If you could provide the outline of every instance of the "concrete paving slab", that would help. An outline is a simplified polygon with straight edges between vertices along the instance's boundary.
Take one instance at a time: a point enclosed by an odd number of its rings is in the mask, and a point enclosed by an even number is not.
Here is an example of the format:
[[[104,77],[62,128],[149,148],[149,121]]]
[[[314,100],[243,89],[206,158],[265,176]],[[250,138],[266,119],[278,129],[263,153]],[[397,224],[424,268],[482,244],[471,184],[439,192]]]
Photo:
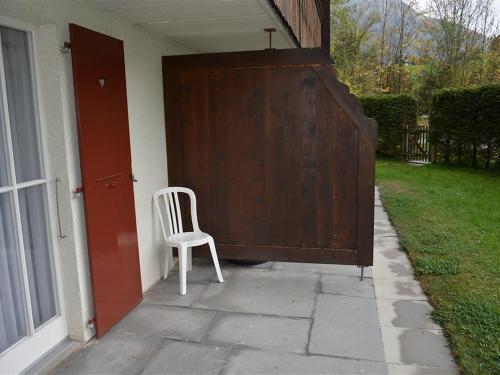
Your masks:
[[[374,247],[375,251],[385,250],[390,249],[395,249],[399,251],[400,247],[399,239],[396,237],[385,237],[375,236],[374,239]]]
[[[222,260],[221,263],[221,267],[224,268],[229,267],[233,268],[250,269],[272,269],[274,262],[272,261],[267,262],[255,265],[240,265],[232,263],[228,261]]]
[[[131,332],[155,337],[199,342],[204,335],[208,326],[215,316],[216,312],[168,306],[142,304],[130,313],[119,323],[112,330],[116,332]]]
[[[260,374],[265,375],[282,375],[299,374],[303,375],[320,374],[347,374],[351,375],[356,374],[387,374],[387,369],[385,364],[376,362],[319,356],[308,356],[293,354],[251,350],[240,350],[231,356],[225,375],[245,375],[249,374],[256,375]]]
[[[220,374],[228,361],[231,349],[227,347],[213,346],[209,346],[186,342],[178,342],[165,340],[163,346],[147,366],[142,373],[143,375],[162,374],[211,375]]]
[[[57,369],[58,373],[134,373],[217,374],[386,374],[439,375],[456,374],[457,370],[442,332],[429,316],[432,309],[416,280],[406,253],[400,250],[400,243],[384,209],[377,199],[375,210],[375,247],[373,272],[365,268],[365,281],[359,281],[360,270],[354,266],[273,262],[246,268],[221,261],[226,283],[215,283],[215,272],[211,259],[193,259],[193,271],[188,273],[188,295],[181,297],[178,293],[178,272],[171,272],[167,281],[160,282],[146,294],[145,301],[103,338],[92,343]]]
[[[379,212],[377,216],[379,216],[374,218],[374,224],[376,227],[383,228],[389,228],[394,229],[392,225],[388,219],[388,215],[384,215],[384,212]]]
[[[208,341],[212,344],[240,346],[240,345],[275,351],[295,353],[301,354],[306,352],[311,324],[311,319],[276,317],[248,314],[226,313],[221,313],[208,333]]]
[[[376,218],[373,224],[374,224],[374,228],[376,232],[374,234],[379,237],[386,237],[390,236],[394,237],[397,236],[396,231],[389,221],[384,218]],[[391,234],[387,234],[384,232],[387,232]]]
[[[439,329],[442,328],[434,322],[430,316],[433,310],[432,306],[426,301],[393,300],[377,300],[377,307],[380,323],[383,326],[389,326],[405,328]]]
[[[409,260],[407,256],[404,252],[397,250],[386,250],[384,254],[374,254],[374,264],[373,268],[377,268],[380,271],[378,275],[379,278],[390,278],[394,279],[401,278],[413,278],[413,269]],[[390,271],[385,273],[385,277],[380,277],[382,271]],[[406,276],[403,275],[406,270]]]
[[[374,236],[374,261],[382,261],[391,260],[398,261],[403,258],[408,259],[408,254],[403,249],[401,245],[398,237],[380,237]]]
[[[389,217],[387,213],[380,207],[375,207],[374,218],[376,220],[385,220],[389,222]]]
[[[378,361],[384,361],[384,353],[375,300],[367,298],[359,298],[335,295],[319,294],[317,298],[314,320],[309,346],[309,353]]]
[[[375,258],[372,273],[373,278],[400,279],[414,279],[414,273],[410,263],[407,259],[400,259],[395,261],[391,260],[383,259],[383,260],[378,257]]]
[[[415,280],[400,280],[396,279],[394,280],[381,278],[376,280],[375,285],[375,294],[377,299],[402,300],[419,300],[426,301],[427,299],[421,288],[420,284]]]
[[[413,329],[389,327],[382,327],[382,332],[385,350],[385,358],[388,363],[413,365],[456,368],[446,340],[441,331],[437,330]]]
[[[283,262],[275,262],[273,268],[275,270],[288,270],[293,271],[312,272],[345,276],[360,276],[360,268],[356,266],[346,265],[325,264],[305,263]],[[366,267],[364,271],[364,277],[371,277],[372,273],[371,267]]]
[[[232,268],[228,268],[223,271],[225,283],[212,283],[196,302],[194,307],[223,311],[275,315],[295,317],[311,317],[314,307],[315,293],[318,281],[318,275],[310,273],[285,271],[275,271],[254,269],[252,270]]]
[[[389,217],[388,214],[382,206],[382,205],[381,201],[380,204],[375,206],[374,211],[374,215],[375,219],[382,219],[380,218],[387,219],[388,221]]]
[[[365,278],[362,282],[359,277],[330,275],[322,275],[321,280],[321,292],[324,293],[357,297],[370,298],[375,298],[373,280],[370,278]]]
[[[215,275],[215,269],[213,263],[211,259],[203,258],[193,258],[192,262],[193,266],[192,270],[187,273],[187,283],[190,284],[196,283],[201,284],[208,284],[212,279]],[[174,283],[178,284],[179,280],[178,263],[169,273],[167,278],[165,281]],[[225,268],[222,265],[221,268]]]
[[[457,375],[460,373],[456,369],[435,367],[403,365],[389,364],[388,367],[389,375]]]
[[[198,298],[207,287],[207,285],[199,284],[188,284],[187,289],[187,294],[182,296],[179,294],[179,284],[164,281],[160,281],[145,294],[143,299],[144,303],[158,304],[176,306],[191,306],[194,301]]]
[[[374,254],[374,262],[381,262],[394,261],[407,263],[409,266],[409,260],[407,254],[402,250],[398,247],[399,248],[382,247],[384,248],[376,248]]]
[[[114,333],[110,332],[103,337],[97,340],[93,340],[80,351],[72,355],[54,370],[54,374],[82,375],[87,374],[125,374],[138,373],[146,366],[150,359],[152,354],[158,350],[161,344],[161,340],[153,337],[146,337],[135,334],[125,333]]]
[[[398,236],[396,231],[386,218],[376,218],[376,219],[374,223],[375,237],[394,237]]]

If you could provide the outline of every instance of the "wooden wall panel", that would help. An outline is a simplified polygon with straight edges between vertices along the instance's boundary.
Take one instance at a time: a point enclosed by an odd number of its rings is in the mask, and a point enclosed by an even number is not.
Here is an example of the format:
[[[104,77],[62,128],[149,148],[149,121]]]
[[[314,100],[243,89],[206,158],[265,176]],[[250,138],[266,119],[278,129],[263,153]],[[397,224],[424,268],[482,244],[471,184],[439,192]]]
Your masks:
[[[166,108],[168,144],[169,159],[180,160],[181,173],[174,171],[173,178],[194,190],[198,196],[200,227],[214,236],[221,258],[295,261],[368,265],[372,260],[373,232],[373,195],[374,138],[373,123],[365,119],[359,107],[343,85],[338,84],[332,70],[319,58],[315,64],[315,51],[304,54],[304,63],[300,64],[299,52],[288,61],[274,52],[248,53],[253,66],[240,66],[244,56],[240,53],[231,66],[231,54],[221,54],[193,56],[191,62],[186,56],[165,58],[164,62],[165,76],[166,103],[176,103],[176,108]],[[178,90],[177,102],[173,100],[173,88]]]
[[[295,37],[300,47],[305,48],[312,48],[324,46],[322,42],[323,35],[322,30],[322,22],[329,23],[329,14],[322,21],[321,14],[318,10],[318,0],[272,0],[272,3],[281,15]]]
[[[211,192],[209,183],[211,174],[211,151],[207,145],[211,143],[210,133],[210,125],[207,117],[206,98],[206,72],[200,71],[190,71],[179,77],[179,95],[180,129],[182,135],[178,142],[183,150],[181,164],[172,167],[182,172],[182,183],[175,182],[171,184],[189,187],[197,192],[198,219],[203,228],[211,228]],[[185,216],[183,225],[188,229],[191,225],[191,220]],[[189,210],[184,209],[184,213],[188,214]]]
[[[264,186],[264,159],[265,145],[262,141],[265,129],[266,75],[262,69],[237,70],[220,70],[208,73],[208,109],[211,128],[212,175],[211,180],[213,191],[217,190],[212,199],[212,213],[224,217],[214,222],[212,227],[218,241],[231,244],[247,244],[258,243],[263,234],[262,221],[265,216],[265,203],[263,198]]]

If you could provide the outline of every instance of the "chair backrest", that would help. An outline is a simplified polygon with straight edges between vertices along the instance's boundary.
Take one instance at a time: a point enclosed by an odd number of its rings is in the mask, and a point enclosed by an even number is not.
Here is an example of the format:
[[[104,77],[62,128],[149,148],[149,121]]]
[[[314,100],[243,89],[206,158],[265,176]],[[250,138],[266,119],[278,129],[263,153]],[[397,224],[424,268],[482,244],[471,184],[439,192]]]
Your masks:
[[[191,216],[193,231],[200,232],[198,224],[196,208],[196,197],[194,193],[191,189],[182,187],[167,187],[169,188],[164,188],[154,193],[153,197],[157,211],[159,215],[160,221],[165,239],[169,236],[180,233],[183,233],[182,216],[179,200],[179,193],[184,193],[188,195],[190,199]],[[164,205],[166,216],[166,220],[168,223],[168,230],[167,230],[164,216],[161,209],[162,204]]]

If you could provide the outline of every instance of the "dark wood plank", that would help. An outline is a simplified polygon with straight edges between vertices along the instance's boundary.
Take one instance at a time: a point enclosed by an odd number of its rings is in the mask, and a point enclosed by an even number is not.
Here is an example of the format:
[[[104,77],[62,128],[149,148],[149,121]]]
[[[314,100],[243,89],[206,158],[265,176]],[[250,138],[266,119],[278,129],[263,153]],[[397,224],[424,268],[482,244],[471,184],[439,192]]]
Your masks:
[[[180,122],[180,99],[178,93],[180,92],[179,75],[170,69],[163,58],[164,93],[165,119],[167,151],[167,159],[169,183],[172,186],[183,186],[182,149],[182,128]]]
[[[374,192],[375,170],[375,148],[368,131],[362,131],[359,136],[358,159],[358,248],[358,255],[357,264],[361,266],[369,266],[373,265],[374,207]]]
[[[301,246],[303,236],[302,232],[301,199],[301,119],[297,110],[301,103],[300,86],[301,79],[290,80],[290,76],[297,78],[297,74],[301,75],[301,71],[288,67],[269,69],[269,90],[270,124],[268,131],[265,137],[267,146],[266,169],[266,200],[268,204],[267,217],[268,215],[267,225],[269,229],[268,244],[287,246]]]
[[[318,183],[324,177],[319,175],[318,171],[319,163],[319,146],[320,140],[318,136],[318,124],[316,120],[317,88],[319,83],[317,77],[310,68],[299,68],[300,72],[290,72],[296,75],[299,83],[298,100],[297,106],[294,111],[298,117],[299,125],[299,136],[300,142],[295,152],[299,154],[300,166],[300,172],[299,176],[289,176],[292,178],[300,177],[300,203],[299,201],[301,219],[302,239],[301,243],[302,247],[319,247],[319,241],[317,232],[318,224],[318,217],[317,213],[326,210],[322,202],[331,190],[331,188],[323,192],[318,191]],[[331,215],[330,211],[327,215]]]
[[[265,145],[262,141],[265,128],[265,105],[267,98],[265,83],[265,71],[260,68],[250,70],[222,70],[210,72],[208,88],[209,102],[208,106],[210,126],[212,134],[211,143],[206,145],[212,150],[212,163],[211,174],[212,191],[218,191],[212,197],[212,216],[224,216],[214,222],[213,231],[217,239],[247,243],[258,242],[266,229],[261,223],[265,215],[263,193],[264,157]]]
[[[164,64],[171,70],[212,69],[229,69],[233,68],[238,69],[257,67],[258,68],[280,66],[278,67],[293,66],[320,65],[327,65],[331,64],[331,58],[328,51],[321,48],[310,48],[306,49],[276,49],[253,51],[217,53],[190,55],[183,55],[163,57]]]
[[[180,125],[182,137],[180,142],[183,152],[182,164],[173,167],[183,172],[183,185],[197,192],[197,203],[199,226],[204,230],[209,232],[212,228],[212,217],[210,177],[212,172],[210,159],[211,152],[208,146],[212,143],[210,125],[208,119],[207,92],[207,73],[202,71],[191,71],[179,76],[179,90],[177,94],[181,104],[178,110],[180,114]],[[190,221],[185,217],[183,221],[188,228],[192,227]],[[185,203],[183,207],[185,214],[190,211]]]
[[[266,261],[276,261],[295,262],[316,263],[339,264],[353,265],[357,263],[357,251],[348,249],[309,248],[299,247],[260,246],[219,244],[216,244],[217,248],[217,252],[220,259],[248,259]],[[210,258],[209,250],[204,247],[193,248],[193,256]]]

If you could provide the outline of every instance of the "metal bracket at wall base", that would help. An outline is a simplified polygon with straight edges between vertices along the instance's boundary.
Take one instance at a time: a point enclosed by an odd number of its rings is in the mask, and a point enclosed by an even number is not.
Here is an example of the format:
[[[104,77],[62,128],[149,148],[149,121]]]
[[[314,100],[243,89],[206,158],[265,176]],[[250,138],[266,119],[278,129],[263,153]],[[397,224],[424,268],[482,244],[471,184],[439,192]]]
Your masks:
[[[363,266],[358,266],[359,269],[360,267],[360,280],[363,281],[364,279],[364,271],[365,267]]]
[[[73,198],[80,198],[82,197],[84,190],[83,192],[83,187],[76,187],[73,191]]]
[[[63,239],[67,237],[67,236],[63,234],[62,228],[60,211],[59,204],[59,191],[58,187],[61,180],[57,177],[56,177],[55,181],[55,185],[56,205],[57,220],[58,228],[58,232],[57,236],[59,239]]]
[[[67,42],[64,42],[63,46],[60,48],[60,52],[65,54],[69,54],[71,51],[71,47],[72,49],[71,43]]]
[[[86,327],[91,329],[95,328],[95,317],[90,319],[86,322]]]

